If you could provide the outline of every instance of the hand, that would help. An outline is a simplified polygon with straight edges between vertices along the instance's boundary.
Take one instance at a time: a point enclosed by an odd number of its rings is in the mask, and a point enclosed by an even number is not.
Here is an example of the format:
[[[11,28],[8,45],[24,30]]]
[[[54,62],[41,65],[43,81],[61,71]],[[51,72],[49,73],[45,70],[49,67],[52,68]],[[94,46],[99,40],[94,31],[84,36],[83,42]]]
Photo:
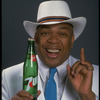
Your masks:
[[[13,96],[11,100],[33,100],[34,98],[31,94],[23,90],[21,90]],[[40,95],[41,91],[39,89],[38,92],[38,97]]]
[[[84,50],[85,49],[81,48],[80,59],[80,61],[77,61],[72,67],[72,69],[68,64],[67,67],[67,71],[70,82],[71,80],[72,85],[77,92],[81,98],[83,100],[95,100],[95,96],[93,92],[92,91],[92,84],[93,72],[93,68],[92,64],[88,62],[85,60],[85,55]]]

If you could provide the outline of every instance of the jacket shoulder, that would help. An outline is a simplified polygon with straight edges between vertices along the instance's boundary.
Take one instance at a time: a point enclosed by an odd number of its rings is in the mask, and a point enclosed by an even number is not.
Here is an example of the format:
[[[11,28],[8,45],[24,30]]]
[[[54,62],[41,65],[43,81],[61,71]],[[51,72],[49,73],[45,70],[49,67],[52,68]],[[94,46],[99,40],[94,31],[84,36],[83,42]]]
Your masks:
[[[10,74],[12,76],[17,74],[19,74],[17,75],[22,74],[23,65],[23,61],[22,63],[11,66],[5,69],[3,69],[2,74],[5,73],[5,75],[9,76]]]

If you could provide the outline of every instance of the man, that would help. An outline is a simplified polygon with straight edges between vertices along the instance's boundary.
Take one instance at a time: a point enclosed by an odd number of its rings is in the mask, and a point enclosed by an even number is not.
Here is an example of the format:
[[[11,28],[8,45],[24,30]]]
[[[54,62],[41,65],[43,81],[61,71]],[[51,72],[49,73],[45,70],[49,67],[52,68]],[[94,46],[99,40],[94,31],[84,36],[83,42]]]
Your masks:
[[[37,57],[39,73],[38,78],[38,100],[98,100],[98,66],[94,65],[85,60],[85,53],[83,48],[81,48],[80,59],[81,60],[79,60],[75,58],[70,55],[70,51],[73,46],[74,41],[77,39],[82,32],[86,24],[86,18],[82,17],[74,18],[71,17],[71,15],[68,4],[64,1],[56,0],[54,1],[46,1],[40,4],[39,7],[38,11],[37,22],[36,23],[28,21],[24,21],[24,26],[28,34],[33,38],[35,38],[37,53],[38,53]],[[22,89],[22,85],[23,67],[23,63],[8,68],[4,70],[3,69],[2,75],[3,73],[2,88],[2,95],[3,93],[2,99],[5,100],[32,100],[34,97],[30,94]],[[51,70],[55,71],[55,74],[50,78],[53,78],[53,87],[55,88],[51,88],[48,84],[48,80],[51,75]]]

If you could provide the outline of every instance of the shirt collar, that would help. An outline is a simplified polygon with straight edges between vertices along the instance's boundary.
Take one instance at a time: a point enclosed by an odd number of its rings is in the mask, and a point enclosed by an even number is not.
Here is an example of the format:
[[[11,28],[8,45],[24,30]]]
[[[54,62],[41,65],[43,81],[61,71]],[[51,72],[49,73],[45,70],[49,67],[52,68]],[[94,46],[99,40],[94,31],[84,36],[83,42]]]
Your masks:
[[[44,83],[45,81],[49,75],[49,67],[48,67],[44,64],[43,63],[38,56],[37,54],[37,59],[39,72],[41,78]]]
[[[44,64],[42,62],[39,58],[37,55],[37,58],[38,66],[41,78],[43,81],[44,83],[46,79],[47,81],[47,79],[49,76],[49,67],[48,67]],[[67,74],[67,70],[66,65],[69,64],[69,57],[64,63],[57,67],[56,66],[57,69],[58,77],[61,82],[65,77]]]
[[[62,82],[65,77],[66,77],[67,73],[67,67],[66,67],[69,63],[69,57],[64,63],[57,67],[58,73],[58,77],[60,82]]]

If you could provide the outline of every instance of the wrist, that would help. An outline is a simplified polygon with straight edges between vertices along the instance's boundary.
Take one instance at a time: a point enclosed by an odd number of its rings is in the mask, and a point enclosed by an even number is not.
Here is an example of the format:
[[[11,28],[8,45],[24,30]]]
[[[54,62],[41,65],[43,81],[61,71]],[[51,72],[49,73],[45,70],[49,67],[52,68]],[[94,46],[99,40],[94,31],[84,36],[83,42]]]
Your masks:
[[[80,94],[80,96],[81,100],[95,100],[95,94],[92,92],[85,94]]]

